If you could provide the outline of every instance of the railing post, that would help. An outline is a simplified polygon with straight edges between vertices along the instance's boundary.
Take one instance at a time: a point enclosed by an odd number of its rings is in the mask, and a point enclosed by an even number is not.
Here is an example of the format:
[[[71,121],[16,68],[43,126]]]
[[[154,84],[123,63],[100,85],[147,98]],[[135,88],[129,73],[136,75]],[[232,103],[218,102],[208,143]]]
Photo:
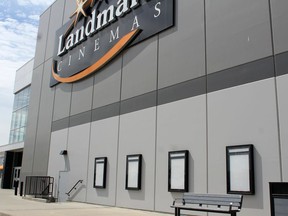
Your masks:
[[[21,182],[20,185],[20,196],[23,196],[23,184],[25,183]]]
[[[14,181],[13,185],[14,183],[13,187],[14,185],[14,195],[17,196],[18,189],[19,181]]]

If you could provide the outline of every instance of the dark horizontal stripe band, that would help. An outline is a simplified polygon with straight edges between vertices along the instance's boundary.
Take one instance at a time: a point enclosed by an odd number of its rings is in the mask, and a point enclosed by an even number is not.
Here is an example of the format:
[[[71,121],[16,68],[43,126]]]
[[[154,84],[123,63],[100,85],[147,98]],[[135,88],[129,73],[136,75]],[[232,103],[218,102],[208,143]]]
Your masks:
[[[286,53],[283,53],[276,55],[275,60],[276,72],[276,76],[279,76],[283,75],[288,74],[288,52],[284,52]]]
[[[101,120],[129,113],[165,104],[172,102],[205,94],[241,85],[274,77],[288,74],[288,51],[277,55],[265,58],[238,66],[200,77],[168,87],[151,92],[132,98],[94,109],[90,111],[82,113],[59,120],[52,122],[52,131],[55,131],[87,123]],[[276,74],[274,69],[274,68],[276,68]]]
[[[121,115],[133,112],[144,109],[146,109],[151,107],[155,107],[157,104],[157,93],[158,92],[155,91],[142,95],[129,99],[125,100],[121,102],[121,111],[120,113]]]
[[[179,100],[196,96],[201,95],[206,93],[206,76],[204,76],[178,84],[158,90],[158,105],[161,105]]]
[[[72,127],[77,126],[83,124],[90,123],[92,119],[91,114],[92,112],[90,111],[86,111],[88,112],[79,113],[81,114],[74,115],[70,117],[69,127]]]
[[[108,118],[116,116],[118,116],[120,112],[120,102],[117,102],[103,107],[97,108],[93,110],[92,111],[92,121],[97,121]]]
[[[52,122],[52,130],[51,130],[52,132],[68,128],[69,126],[69,117],[64,118],[59,120],[55,120],[57,121]]]
[[[270,78],[275,76],[274,67],[274,61],[273,57],[266,58],[255,61],[235,67],[218,72],[207,75],[207,91],[208,93],[237,86],[265,79]]]

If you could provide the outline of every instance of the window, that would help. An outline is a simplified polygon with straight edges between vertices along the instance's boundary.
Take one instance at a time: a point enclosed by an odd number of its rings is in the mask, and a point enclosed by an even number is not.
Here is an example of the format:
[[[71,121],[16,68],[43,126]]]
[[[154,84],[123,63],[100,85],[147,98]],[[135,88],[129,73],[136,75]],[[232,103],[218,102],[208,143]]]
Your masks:
[[[15,94],[14,101],[12,117],[9,143],[12,143],[23,142],[25,138],[25,134],[28,116],[28,109],[30,97],[30,86]]]

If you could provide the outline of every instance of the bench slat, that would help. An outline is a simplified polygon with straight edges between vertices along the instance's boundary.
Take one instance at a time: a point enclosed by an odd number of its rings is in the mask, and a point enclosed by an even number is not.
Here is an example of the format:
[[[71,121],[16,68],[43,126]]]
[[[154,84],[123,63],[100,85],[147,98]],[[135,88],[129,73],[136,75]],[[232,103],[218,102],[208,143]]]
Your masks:
[[[188,197],[186,198],[193,197],[201,199],[203,198],[204,199],[235,199],[240,201],[242,197],[242,195],[223,195],[207,194],[200,194],[188,193],[184,193],[183,197]]]
[[[187,204],[198,204],[209,205],[213,205],[230,206],[232,202],[232,206],[239,207],[241,207],[242,200],[242,196],[240,195],[220,195],[206,194],[208,195],[199,194],[185,193],[183,196],[183,198]]]
[[[183,198],[185,199],[194,200],[202,200],[206,201],[204,200],[215,201],[230,202],[230,201],[235,202],[241,202],[241,197],[240,199],[232,198],[232,199],[213,197],[215,198],[212,197],[206,198],[207,197],[203,198],[195,197],[191,196],[193,197],[189,196],[189,197],[184,196]]]
[[[194,201],[192,202],[188,200],[185,200],[185,203],[188,204],[195,204],[200,205],[198,204],[207,205],[224,206],[228,207],[226,206],[238,207],[238,209],[241,205],[240,203],[224,202],[207,201],[203,202],[199,201]]]

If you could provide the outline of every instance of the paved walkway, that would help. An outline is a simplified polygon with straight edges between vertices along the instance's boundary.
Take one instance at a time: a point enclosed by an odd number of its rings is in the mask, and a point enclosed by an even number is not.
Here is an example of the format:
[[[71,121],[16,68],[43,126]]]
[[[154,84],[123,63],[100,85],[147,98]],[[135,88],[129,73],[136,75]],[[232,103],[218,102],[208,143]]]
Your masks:
[[[14,196],[13,190],[4,190],[0,189],[0,216],[94,216],[98,215],[101,216],[163,216],[172,216],[169,214],[165,214],[143,211],[131,210],[119,208],[95,205],[80,203],[71,202],[59,203],[46,203],[29,200],[23,199],[19,196]]]

